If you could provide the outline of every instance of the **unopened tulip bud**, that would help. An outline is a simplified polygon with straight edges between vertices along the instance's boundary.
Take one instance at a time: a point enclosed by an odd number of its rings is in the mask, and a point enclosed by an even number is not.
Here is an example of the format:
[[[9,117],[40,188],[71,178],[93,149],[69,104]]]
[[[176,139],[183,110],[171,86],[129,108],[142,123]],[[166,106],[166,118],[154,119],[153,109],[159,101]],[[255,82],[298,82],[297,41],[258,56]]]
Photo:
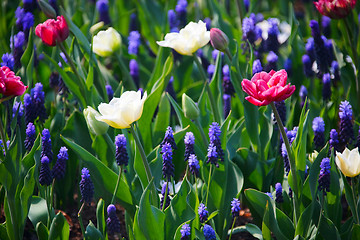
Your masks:
[[[41,9],[45,14],[47,17],[52,18],[56,18],[56,12],[52,6],[48,3],[43,0],[39,0],[38,2]]]
[[[184,93],[182,96],[182,107],[186,118],[193,119],[193,120],[198,118],[200,112],[199,109],[194,101],[188,96]]]
[[[212,46],[216,49],[222,52],[225,52],[228,47],[229,40],[225,33],[219,29],[217,28],[214,28],[210,29],[210,41]]]
[[[102,116],[96,110],[89,106],[83,111],[83,112],[89,130],[92,134],[97,135],[101,135],[106,133],[108,129],[109,125],[107,123],[100,121],[99,121],[94,117],[98,116]]]

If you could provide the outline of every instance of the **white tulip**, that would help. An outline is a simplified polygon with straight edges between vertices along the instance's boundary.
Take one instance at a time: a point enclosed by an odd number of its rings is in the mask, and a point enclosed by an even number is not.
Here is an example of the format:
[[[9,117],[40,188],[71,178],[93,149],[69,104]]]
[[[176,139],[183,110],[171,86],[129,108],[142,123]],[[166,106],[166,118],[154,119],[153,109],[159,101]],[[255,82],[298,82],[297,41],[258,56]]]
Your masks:
[[[181,29],[179,33],[174,33],[176,32],[166,34],[164,41],[157,41],[157,44],[163,47],[168,47],[172,48],[182,55],[191,55],[210,41],[210,31],[207,31],[205,22],[204,24],[200,19],[198,23],[192,22],[188,23],[183,29]]]
[[[111,126],[119,129],[130,128],[130,124],[136,121],[141,117],[143,110],[143,106],[145,101],[147,97],[146,91],[141,99],[141,91],[126,91],[118,98],[113,98],[109,104],[105,103],[101,103],[98,107],[99,112],[103,116],[97,116],[96,118],[97,120],[105,122]]]
[[[93,52],[100,56],[105,57],[112,55],[115,51],[119,49],[121,44],[121,36],[114,28],[110,27],[105,31],[102,31],[98,32],[98,34],[93,37]]]
[[[360,174],[360,157],[359,152],[357,147],[350,151],[347,147],[343,152],[344,153],[336,152],[336,164],[343,174],[348,177],[354,177]]]

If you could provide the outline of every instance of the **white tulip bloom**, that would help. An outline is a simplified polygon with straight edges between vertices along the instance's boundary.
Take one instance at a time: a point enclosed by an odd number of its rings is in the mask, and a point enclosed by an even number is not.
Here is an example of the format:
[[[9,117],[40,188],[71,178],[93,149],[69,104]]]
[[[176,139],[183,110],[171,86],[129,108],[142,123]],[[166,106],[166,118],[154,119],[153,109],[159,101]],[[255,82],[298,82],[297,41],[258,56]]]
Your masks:
[[[98,32],[98,34],[93,37],[93,52],[100,56],[105,57],[112,55],[115,51],[119,49],[121,44],[121,36],[114,28],[110,27],[105,31],[102,31]]]
[[[204,24],[200,19],[198,23],[192,22],[189,23],[182,29],[177,33],[175,32],[166,34],[164,41],[157,41],[157,44],[163,47],[168,47],[172,48],[182,55],[188,55],[190,56],[200,48],[207,44],[210,40],[210,31],[207,31],[205,22]]]
[[[141,97],[141,91],[126,91],[118,98],[113,98],[109,104],[101,103],[98,107],[99,112],[103,116],[97,116],[96,118],[97,120],[105,122],[111,126],[119,129],[130,128],[130,124],[136,121],[141,117],[143,110],[144,103],[147,97],[147,92],[144,93],[143,97]]]
[[[347,147],[343,152],[344,153],[336,152],[336,164],[343,174],[348,177],[354,177],[360,174],[360,157],[359,152],[357,147],[350,151]]]

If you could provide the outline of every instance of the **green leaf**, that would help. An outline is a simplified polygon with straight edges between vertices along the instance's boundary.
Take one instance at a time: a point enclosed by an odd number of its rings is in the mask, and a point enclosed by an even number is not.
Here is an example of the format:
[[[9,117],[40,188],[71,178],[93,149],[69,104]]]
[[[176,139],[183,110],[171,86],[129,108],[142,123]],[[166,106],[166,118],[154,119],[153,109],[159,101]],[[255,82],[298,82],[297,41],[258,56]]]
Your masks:
[[[314,203],[312,202],[301,214],[297,225],[296,226],[295,236],[298,235],[302,236],[303,237],[307,237],[307,235],[311,220],[313,215],[314,207]]]
[[[320,233],[323,237],[325,239],[341,239],[338,231],[336,227],[331,220],[326,217],[322,213],[320,225],[319,227],[318,225]]]
[[[305,103],[301,113],[298,131],[297,132],[296,137],[294,141],[291,145],[292,153],[295,158],[296,169],[301,171],[305,171],[306,166],[306,162],[303,160],[306,159],[306,148],[307,136],[308,126],[307,128],[308,120],[308,116],[309,110],[306,111],[306,103]]]
[[[276,208],[276,219],[278,222],[279,228],[284,235],[289,239],[293,239],[294,238],[295,228],[294,230],[294,225],[287,215],[280,210],[281,209]]]
[[[94,78],[94,67],[93,67],[89,65],[89,70],[87,74],[88,74],[86,80],[86,86],[88,90],[89,92],[92,86],[93,86]]]
[[[90,240],[98,240],[103,239],[103,235],[101,233],[94,225],[90,219],[88,226],[86,228],[85,235],[85,239]]]
[[[160,143],[163,137],[165,127],[170,125],[170,121],[171,107],[168,98],[167,98],[165,93],[163,93],[161,97],[159,105],[158,110],[154,123],[153,136],[152,136],[154,144]]]
[[[162,74],[152,87],[151,91],[148,96],[144,104],[143,112],[141,118],[137,121],[139,130],[141,133],[144,142],[148,143],[144,145],[144,149],[147,154],[151,151],[153,147],[151,133],[151,125],[153,116],[160,101],[162,94],[168,83],[169,78],[167,78],[171,71],[173,66],[173,60],[171,56],[169,56],[164,64]]]
[[[351,238],[353,240],[357,240],[359,238],[360,234],[360,225],[358,224],[354,224],[352,229],[352,233]]]
[[[106,234],[106,222],[104,214],[105,212],[105,203],[103,199],[99,199],[97,206],[96,212],[97,222],[97,228],[104,237]]]
[[[66,219],[62,213],[60,211],[55,217],[52,222],[50,229],[49,235],[49,239],[54,240],[60,239],[67,240],[69,239],[70,228],[68,223]]]
[[[69,90],[76,95],[76,96],[80,101],[82,105],[83,109],[84,108],[89,104],[87,104],[84,96],[85,96],[85,94],[84,89],[82,89],[79,87],[83,85],[78,82],[79,81],[76,77],[70,78],[67,72],[58,65],[51,57],[44,53],[44,55],[47,61],[50,61],[56,69],[60,74],[64,82]]]
[[[38,222],[36,226],[36,232],[39,240],[40,239],[44,239],[44,240],[48,239],[49,235],[49,232],[47,228],[42,222]]]
[[[31,201],[31,203],[29,211],[28,216],[34,227],[36,227],[39,222],[43,222],[45,224],[47,223],[48,215],[47,205],[46,200],[40,197],[36,196],[32,196]],[[54,215],[54,210],[52,213],[53,217]]]
[[[312,199],[316,199],[316,194],[318,181],[318,177],[320,170],[320,164],[323,158],[327,157],[328,153],[328,145],[326,145],[320,152],[312,164],[309,170],[309,175],[308,180],[311,193]]]
[[[276,219],[274,215],[274,211],[272,207],[271,203],[267,202],[266,204],[265,211],[263,219],[263,226],[266,225],[266,227],[272,231],[278,240],[279,239],[283,240],[290,239],[292,238],[286,238],[281,231],[277,223]]]
[[[261,229],[257,226],[253,224],[249,223],[246,224],[246,225],[235,227],[233,230],[233,235],[239,233],[243,232],[247,232],[251,234],[254,238],[261,240],[263,240],[263,234]],[[231,230],[229,230],[228,235],[229,235]]]
[[[171,201],[169,207],[165,211],[165,232],[167,239],[172,239],[176,232],[177,227],[183,223],[195,218],[195,214],[193,210],[188,203],[187,198],[190,193],[190,187],[187,180],[184,179],[178,192]]]
[[[134,234],[136,239],[142,239],[155,240],[164,239],[165,235],[164,227],[165,219],[165,215],[162,211],[155,207],[150,204],[150,188],[152,185],[152,179],[144,191],[140,199],[139,208],[136,213],[135,216],[136,221],[134,223]]]
[[[22,189],[21,190],[20,194],[21,210],[21,215],[22,217],[21,222],[26,222],[26,220],[30,206],[33,192],[34,192],[35,182],[34,174],[35,168],[35,164],[28,172],[24,179],[24,184]]]
[[[110,200],[114,191],[116,180],[117,182],[117,174],[110,169],[95,157],[83,148],[77,144],[70,140],[62,136],[61,138],[69,148],[73,149],[80,157],[85,165],[89,170],[91,174],[95,189],[96,194],[106,199]],[[116,196],[120,203],[132,216],[135,212],[135,208],[132,195],[129,188],[128,184],[124,180],[124,178],[122,178],[119,184],[119,188],[122,191],[118,191]]]
[[[345,197],[350,209],[353,214],[355,217],[357,212],[355,199],[353,197],[353,193],[352,189],[349,184],[346,178],[343,173],[340,172],[340,174],[342,178],[344,184],[345,192]]]
[[[6,222],[2,224],[0,224],[0,239],[6,240],[10,240],[8,235],[6,226]]]

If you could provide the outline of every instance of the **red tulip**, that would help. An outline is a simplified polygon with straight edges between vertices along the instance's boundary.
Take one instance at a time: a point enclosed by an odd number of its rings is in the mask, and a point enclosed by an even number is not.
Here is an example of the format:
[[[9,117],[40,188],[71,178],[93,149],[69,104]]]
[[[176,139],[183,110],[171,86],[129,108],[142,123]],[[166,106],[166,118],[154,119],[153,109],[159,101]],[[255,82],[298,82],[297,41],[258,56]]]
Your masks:
[[[10,96],[12,95],[19,96],[23,94],[26,90],[28,87],[24,85],[19,76],[15,76],[15,73],[5,66],[1,67],[0,68],[0,93],[6,96]]]
[[[283,69],[276,72],[272,69],[269,73],[263,72],[257,73],[252,77],[251,81],[244,79],[241,84],[244,91],[249,95],[245,99],[251,103],[257,106],[264,106],[270,104],[271,102],[284,100],[291,96],[295,90],[295,86],[291,85],[290,84],[286,85],[287,79],[287,72]]]
[[[318,2],[314,2],[315,5],[317,9],[321,14],[329,17],[333,19],[340,19],[345,17],[351,12],[354,7],[356,3],[356,0],[319,0]]]
[[[56,46],[57,42],[63,42],[69,35],[69,29],[66,21],[64,17],[65,16],[59,16],[58,15],[57,20],[51,19],[46,20],[43,24],[38,24],[35,30],[36,35],[41,38],[44,43],[49,46]]]

